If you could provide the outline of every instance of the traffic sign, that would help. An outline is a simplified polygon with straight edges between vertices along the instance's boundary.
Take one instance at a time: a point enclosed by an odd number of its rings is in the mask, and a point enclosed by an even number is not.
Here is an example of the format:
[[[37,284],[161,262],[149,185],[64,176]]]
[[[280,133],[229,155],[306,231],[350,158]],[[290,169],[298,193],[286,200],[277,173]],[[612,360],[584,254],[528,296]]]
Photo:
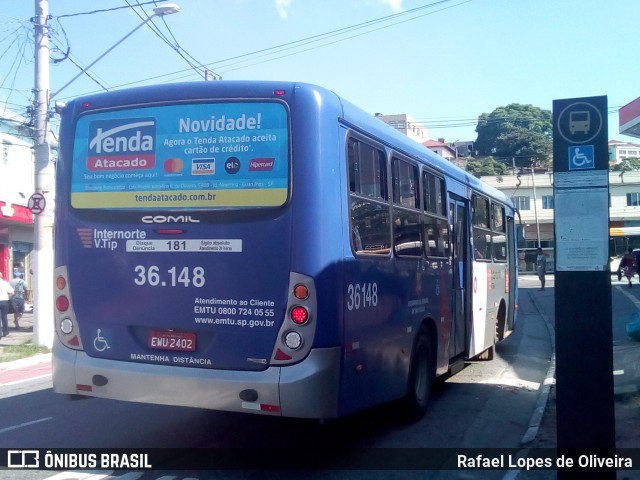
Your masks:
[[[604,125],[602,112],[597,102],[585,101],[574,101],[568,103],[559,114],[556,123],[556,130],[559,135],[569,143],[576,144],[582,144],[593,141],[602,131]]]
[[[46,201],[44,195],[40,193],[35,193],[28,199],[28,207],[30,211],[34,214],[41,214],[44,210],[46,206]]]
[[[569,163],[569,170],[580,170],[593,169],[595,168],[594,153],[594,145],[586,145],[584,146],[570,146],[568,155]]]

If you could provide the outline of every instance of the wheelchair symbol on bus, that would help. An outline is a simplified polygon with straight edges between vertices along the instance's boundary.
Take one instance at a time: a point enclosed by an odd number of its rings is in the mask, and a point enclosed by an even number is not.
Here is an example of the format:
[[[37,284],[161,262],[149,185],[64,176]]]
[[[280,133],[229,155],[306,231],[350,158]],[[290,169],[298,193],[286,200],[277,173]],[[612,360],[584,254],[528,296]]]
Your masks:
[[[569,147],[569,170],[593,169],[595,168],[594,153],[593,145],[588,145],[584,146],[573,146]]]
[[[101,352],[106,350],[110,348],[106,340],[102,335],[102,331],[101,329],[97,329],[97,333],[95,338],[94,339],[93,343],[95,350]]]

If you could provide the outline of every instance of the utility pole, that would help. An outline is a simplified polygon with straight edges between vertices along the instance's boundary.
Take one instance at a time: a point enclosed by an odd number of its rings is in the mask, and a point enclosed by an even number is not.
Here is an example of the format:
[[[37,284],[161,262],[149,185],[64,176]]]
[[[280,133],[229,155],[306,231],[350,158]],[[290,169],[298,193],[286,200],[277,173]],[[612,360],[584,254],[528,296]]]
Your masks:
[[[55,191],[53,165],[50,160],[50,147],[48,142],[49,120],[49,88],[50,83],[49,54],[48,0],[35,0],[35,15],[33,19],[35,30],[35,76],[34,99],[34,155],[35,165],[34,192],[44,197],[44,210],[34,216],[34,275],[33,279],[34,299],[34,343],[51,348],[53,340],[53,218],[55,203]]]

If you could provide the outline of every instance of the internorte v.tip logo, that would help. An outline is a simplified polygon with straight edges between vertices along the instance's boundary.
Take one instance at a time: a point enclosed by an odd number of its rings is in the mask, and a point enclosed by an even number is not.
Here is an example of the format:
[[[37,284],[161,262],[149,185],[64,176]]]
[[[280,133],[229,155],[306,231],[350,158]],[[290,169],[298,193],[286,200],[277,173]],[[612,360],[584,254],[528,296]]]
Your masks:
[[[92,171],[115,170],[131,170],[150,169],[155,166],[155,150],[156,124],[154,118],[132,118],[130,119],[106,120],[92,121],[89,126],[89,152],[87,160],[87,168]]]

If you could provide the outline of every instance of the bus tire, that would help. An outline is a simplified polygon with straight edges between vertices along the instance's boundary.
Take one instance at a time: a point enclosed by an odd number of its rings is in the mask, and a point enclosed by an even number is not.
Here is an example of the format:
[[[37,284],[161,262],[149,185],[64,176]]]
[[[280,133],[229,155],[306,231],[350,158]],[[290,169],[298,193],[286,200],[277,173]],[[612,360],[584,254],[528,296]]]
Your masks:
[[[435,364],[434,362],[433,347],[427,330],[423,327],[420,330],[413,349],[409,375],[408,387],[408,391],[404,401],[404,407],[406,415],[410,421],[416,421],[420,419],[426,411],[434,383]]]

